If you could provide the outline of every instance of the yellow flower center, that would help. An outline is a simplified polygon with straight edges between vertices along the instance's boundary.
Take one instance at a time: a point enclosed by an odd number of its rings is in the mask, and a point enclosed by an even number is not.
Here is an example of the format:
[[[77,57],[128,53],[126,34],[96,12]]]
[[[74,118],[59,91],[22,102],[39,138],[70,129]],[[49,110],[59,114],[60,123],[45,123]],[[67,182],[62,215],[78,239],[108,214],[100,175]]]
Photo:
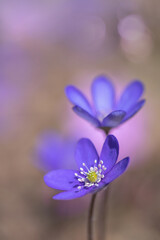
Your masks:
[[[90,166],[92,167],[88,168],[85,163],[81,164],[85,167],[85,169],[81,167],[80,168],[80,173],[75,172],[75,177],[76,177],[80,184],[77,186],[78,190],[82,189],[83,188],[88,188],[93,186],[98,187],[99,185],[99,184],[104,177],[104,174],[106,169],[105,165],[104,165],[102,160],[101,159],[98,163],[96,159],[94,162],[94,166]]]
[[[97,182],[98,176],[96,172],[94,171],[89,171],[87,175],[88,180],[92,183],[93,183]]]

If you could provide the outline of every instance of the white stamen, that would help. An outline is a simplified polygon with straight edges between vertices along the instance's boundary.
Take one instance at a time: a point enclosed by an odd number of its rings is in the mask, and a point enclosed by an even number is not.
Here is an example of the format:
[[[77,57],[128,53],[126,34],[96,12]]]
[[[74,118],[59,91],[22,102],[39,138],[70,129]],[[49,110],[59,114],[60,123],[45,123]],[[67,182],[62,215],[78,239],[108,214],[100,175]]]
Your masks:
[[[108,169],[103,165],[102,168],[104,170]]]
[[[85,163],[81,164],[86,167],[85,168],[87,169],[88,172],[89,170]]]
[[[83,185],[81,185],[77,187],[79,190],[85,187],[88,188],[94,186],[98,187],[99,185],[99,184],[104,177],[103,171],[105,171],[107,169],[104,164],[103,166],[103,162],[104,161],[100,160],[98,166],[97,165],[97,161],[95,158],[94,164],[95,165],[90,167],[90,168],[87,167],[85,163],[83,163],[81,164],[85,167],[85,171],[81,166],[80,171],[80,175],[76,173],[74,174],[77,178],[77,180]],[[92,179],[91,181],[89,176],[93,173],[96,173],[96,181],[94,182],[92,182]]]

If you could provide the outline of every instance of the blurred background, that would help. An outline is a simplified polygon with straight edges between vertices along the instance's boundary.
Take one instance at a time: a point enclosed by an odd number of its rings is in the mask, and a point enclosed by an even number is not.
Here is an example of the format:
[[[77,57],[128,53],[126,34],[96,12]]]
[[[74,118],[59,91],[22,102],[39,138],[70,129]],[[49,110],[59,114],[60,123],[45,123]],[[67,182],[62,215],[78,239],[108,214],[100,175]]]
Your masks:
[[[82,137],[90,137],[100,152],[104,137],[103,133],[95,129],[73,113],[64,93],[65,86],[69,84],[75,85],[85,92],[90,98],[90,86],[94,77],[100,74],[105,74],[111,78],[115,86],[118,97],[126,85],[133,79],[140,79],[145,85],[145,97],[147,101],[142,110],[128,122],[113,131],[120,142],[120,157],[131,156],[131,163],[127,172],[112,184],[109,202],[108,223],[108,240],[114,240],[129,239],[160,240],[160,155],[159,151],[160,133],[159,119],[160,115],[159,105],[160,101],[160,32],[159,28],[160,20],[160,2],[156,0],[151,1],[143,0],[120,0],[116,1],[102,0],[67,0],[26,0],[0,0],[0,167],[0,240],[17,240],[86,239],[86,225],[87,213],[90,196],[72,201],[60,202],[51,199],[56,192],[43,184],[43,176],[46,171],[63,167],[71,168],[73,161],[73,153],[76,140]]]

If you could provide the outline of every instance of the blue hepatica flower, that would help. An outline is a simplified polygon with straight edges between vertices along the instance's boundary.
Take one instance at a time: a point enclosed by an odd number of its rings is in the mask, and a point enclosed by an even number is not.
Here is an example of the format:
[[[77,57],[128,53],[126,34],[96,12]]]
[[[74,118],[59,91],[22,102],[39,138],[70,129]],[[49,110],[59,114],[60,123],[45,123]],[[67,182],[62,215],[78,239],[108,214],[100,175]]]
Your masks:
[[[52,170],[64,168],[70,168],[75,166],[74,156],[74,152],[75,144],[73,140],[69,138],[65,138],[61,135],[58,133],[54,131],[46,131],[41,134],[37,140],[36,145],[34,152],[34,164],[43,171],[47,172]]]
[[[129,119],[140,110],[143,105],[144,105],[145,101],[144,99],[140,100],[144,90],[144,86],[141,82],[137,80],[133,81],[127,86],[122,95],[117,103],[115,101],[115,93],[113,85],[109,79],[104,76],[99,76],[95,78],[92,84],[91,89],[94,107],[92,107],[87,99],[80,90],[75,87],[71,85],[66,87],[66,95],[70,101],[74,105],[73,108],[74,112],[94,125],[99,128],[108,130],[121,124]]]
[[[79,170],[71,170],[67,169],[63,170],[55,170],[48,173],[44,176],[44,180],[47,185],[52,188],[65,191],[58,194],[53,197],[54,199],[63,200],[67,200],[81,197],[89,193],[93,193],[98,191],[107,186],[111,182],[122,174],[126,169],[129,162],[129,157],[125,158],[117,163],[116,162],[118,157],[119,151],[119,145],[117,139],[112,135],[108,135],[104,143],[101,153],[99,157],[95,148],[92,142],[88,139],[84,138],[80,139],[77,145],[75,155],[76,160]]]

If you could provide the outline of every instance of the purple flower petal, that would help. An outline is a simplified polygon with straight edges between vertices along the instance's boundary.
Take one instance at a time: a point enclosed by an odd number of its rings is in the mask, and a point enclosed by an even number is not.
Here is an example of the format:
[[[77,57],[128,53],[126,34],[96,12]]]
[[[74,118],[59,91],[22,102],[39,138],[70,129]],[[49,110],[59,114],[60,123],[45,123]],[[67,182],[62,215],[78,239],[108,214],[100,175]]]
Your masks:
[[[91,115],[86,111],[80,107],[78,106],[74,106],[73,109],[74,112],[81,117],[88,121],[96,127],[100,127],[101,124],[100,124],[99,120],[94,117]]]
[[[90,140],[86,138],[83,138],[78,141],[76,149],[75,156],[77,163],[77,164],[79,168],[81,167],[85,169],[85,166],[84,168],[83,163],[85,163],[88,168],[91,168],[89,167],[94,166],[94,161],[99,159],[97,152],[93,144]]]
[[[92,92],[93,101],[95,106],[96,111],[99,113],[106,113],[106,114],[113,108],[114,100],[114,96],[115,96],[114,92],[114,88],[111,82],[104,76],[99,76],[97,77],[96,77],[92,84],[91,88]]]
[[[122,121],[123,122],[124,122],[130,118],[138,112],[143,106],[145,102],[144,98],[143,100],[142,100],[138,102],[128,111],[126,115]]]
[[[104,161],[103,162],[103,163],[107,169],[106,168],[106,173],[109,172],[112,167],[113,167],[117,160],[119,152],[119,145],[117,140],[115,136],[111,135],[108,135],[103,145],[102,150],[100,156],[100,160]]]
[[[128,111],[130,108],[131,107],[137,102],[143,93],[144,89],[144,88],[143,84],[139,81],[135,80],[136,81],[131,82],[126,88],[123,93],[118,104],[117,105],[116,109],[120,109],[126,111]]]
[[[53,199],[60,200],[69,200],[81,197],[91,192],[93,190],[90,188],[85,188],[81,190],[76,189],[71,191],[62,192],[54,196]]]
[[[105,184],[105,185],[110,183],[111,182],[115,179],[119,177],[126,169],[128,165],[129,161],[129,157],[126,158],[120,161],[112,168],[110,172],[108,172],[103,180],[103,181]]]
[[[121,122],[125,116],[126,114],[126,112],[121,110],[118,110],[111,112],[108,116],[103,119],[102,126],[112,128],[118,126]]]
[[[57,169],[59,170],[55,170],[48,173],[44,176],[44,180],[46,184],[47,185],[52,188],[60,190],[70,190],[78,183],[74,175],[76,171],[72,170],[63,170]]]
[[[69,99],[71,103],[80,107],[86,111],[91,114],[93,113],[92,110],[92,109],[88,101],[84,95],[83,96],[82,92],[75,87],[71,85],[67,86],[65,90],[67,98]]]

